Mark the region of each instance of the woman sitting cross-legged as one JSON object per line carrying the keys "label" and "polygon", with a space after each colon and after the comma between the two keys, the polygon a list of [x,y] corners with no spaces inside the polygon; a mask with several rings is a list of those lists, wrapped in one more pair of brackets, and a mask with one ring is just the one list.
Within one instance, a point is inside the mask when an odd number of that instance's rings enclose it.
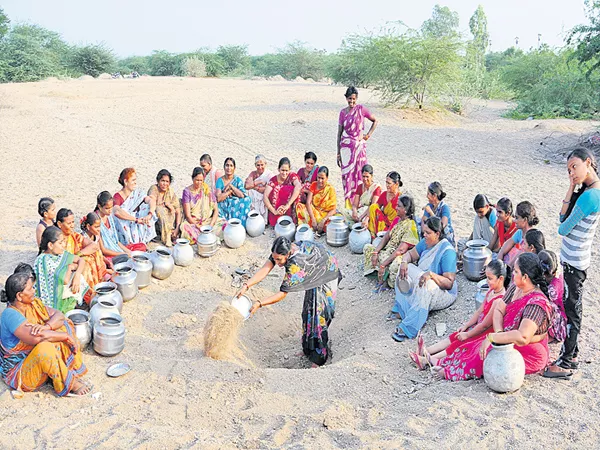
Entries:
{"label": "woman sitting cross-legged", "polygon": [[0,294],[0,300],[8,305],[0,316],[0,374],[5,383],[11,388],[23,392],[34,391],[42,386],[50,379],[57,396],[76,395],[86,395],[92,389],[80,379],[88,371],[83,363],[80,344],[75,334],[74,326],[60,311],[46,306],[35,295],[32,274],[28,271],[13,273],[6,281],[4,290]]}
{"label": "woman sitting cross-legged", "polygon": [[351,208],[344,208],[343,213],[350,228],[357,222],[361,222],[368,227],[369,215],[369,210],[370,206],[376,204],[382,193],[381,186],[373,180],[373,167],[367,164],[362,167],[362,184],[358,187],[356,192],[351,200]]}
{"label": "woman sitting cross-legged", "polygon": [[298,224],[309,224],[316,232],[321,233],[325,231],[330,218],[336,214],[337,201],[335,189],[328,181],[329,172],[327,166],[321,166],[318,171],[317,180],[311,184],[309,192],[307,196],[306,204],[299,203],[296,208],[298,219]]}
{"label": "woman sitting cross-legged", "polygon": [[137,175],[134,168],[126,168],[121,172],[118,180],[122,187],[122,189],[114,195],[114,208],[113,213],[120,242],[126,245],[140,243],[146,244],[156,237],[155,223],[157,219],[155,213],[156,207],[156,203],[152,197],[145,195],[143,190],[137,188]]}
{"label": "woman sitting cross-legged", "polygon": [[366,276],[378,270],[378,284],[376,290],[378,292],[388,290],[384,288],[386,280],[390,287],[393,287],[399,270],[403,255],[416,245],[419,241],[417,229],[414,217],[414,203],[411,197],[404,195],[399,198],[396,210],[397,215],[392,227],[383,238],[377,247],[370,244],[365,245],[364,250],[364,275]]}
{"label": "woman sitting cross-legged", "polygon": [[513,206],[511,200],[505,197],[504,197],[497,201],[496,207],[497,219],[494,229],[494,232],[492,238],[489,242],[489,247],[492,251],[497,253],[507,240],[510,240],[517,230],[515,222],[513,218]]}
{"label": "woman sitting cross-legged", "polygon": [[192,185],[185,188],[182,195],[182,199],[184,220],[181,226],[181,237],[187,239],[194,245],[201,233],[202,226],[210,225],[218,237],[221,233],[222,227],[222,222],[219,218],[219,213],[217,204],[213,198],[209,187],[204,181],[204,171],[200,166],[193,169],[192,178]]}
{"label": "woman sitting cross-legged", "polygon": [[319,166],[315,163],[317,163],[317,155],[312,152],[308,152],[304,154],[305,168],[300,168],[297,172],[299,179],[302,184],[302,188],[301,193],[299,198],[299,202],[306,204],[308,194],[309,194],[312,183],[317,181],[317,177],[319,169]]}
{"label": "woman sitting cross-legged", "polygon": [[[408,338],[414,338],[426,322],[429,312],[447,308],[455,302],[457,296],[456,269],[457,255],[453,245],[446,240],[442,221],[436,216],[427,219],[422,228],[424,238],[412,249],[403,256],[396,285],[396,302],[392,310],[401,320],[392,336],[394,340],[400,342]],[[407,279],[412,285],[406,294],[401,292],[398,286],[398,279],[403,280]]]}
{"label": "woman sitting cross-legged", "polygon": [[40,298],[46,306],[59,310],[64,313],[74,309],[75,305],[83,303],[83,298],[90,298],[86,295],[90,288],[83,276],[86,264],[84,259],[65,250],[66,242],[65,236],[59,228],[52,226],[43,231],[40,247],[40,253],[35,261],[34,268],[36,276],[36,297]]}
{"label": "woman sitting cross-legged", "polygon": [[224,163],[224,175],[216,181],[216,197],[218,204],[219,216],[227,221],[234,218],[239,219],[244,227],[250,210],[251,202],[251,198],[247,196],[243,181],[240,177],[235,175],[236,164],[234,158],[228,157]]}
{"label": "woman sitting cross-legged", "polygon": [[498,252],[498,259],[501,259],[512,267],[517,256],[527,250],[526,249],[525,234],[531,229],[539,223],[535,207],[528,201],[524,201],[517,204],[516,211],[515,222],[517,230],[513,235],[512,238],[507,240]]}
{"label": "woman sitting cross-legged", "polygon": [[390,228],[397,214],[396,210],[399,198],[402,193],[399,188],[403,185],[399,172],[392,171],[387,174],[386,179],[386,191],[380,195],[376,203],[372,204],[369,208],[369,218],[368,227],[373,239],[379,232],[386,231]]}
{"label": "woman sitting cross-legged", "polygon": [[252,209],[257,211],[262,216],[266,223],[268,219],[268,211],[264,202],[264,192],[269,181],[274,176],[271,171],[267,169],[267,164],[266,157],[260,154],[255,157],[255,170],[250,173],[245,182],[245,186],[248,195],[252,201]]}
{"label": "woman sitting cross-legged", "polygon": [[515,348],[524,359],[526,375],[539,372],[547,366],[549,357],[547,331],[551,323],[552,310],[547,297],[547,285],[538,256],[532,253],[524,253],[517,257],[513,270],[513,284],[508,290],[503,300],[495,300],[493,308],[493,326],[494,332],[480,336],[476,339],[464,343],[447,356],[439,360],[433,369],[440,378],[457,381],[483,377],[484,361],[492,343],[497,345],[508,344],[515,344]]}
{"label": "woman sitting cross-legged", "polygon": [[497,214],[495,206],[491,203],[485,194],[477,194],[474,199],[473,204],[473,208],[476,214],[473,224],[473,231],[468,239],[460,239],[457,244],[460,255],[466,248],[466,243],[471,240],[483,240],[490,244],[494,235],[495,227],[497,220]]}
{"label": "woman sitting cross-legged", "polygon": [[91,269],[93,273],[93,278],[102,281],[108,281],[113,273],[111,260],[103,255],[100,244],[101,240],[101,220],[99,215],[95,212],[90,212],[82,219],[80,223],[82,234],[98,246],[97,250],[91,255],[85,257],[86,263]]}
{"label": "woman sitting cross-legged", "polygon": [[423,214],[421,222],[422,224],[430,217],[436,216],[441,220],[444,227],[446,240],[453,246],[455,246],[454,230],[452,224],[450,207],[443,201],[447,194],[444,192],[440,183],[436,181],[430,184],[427,189],[427,195],[428,203],[423,208]]}
{"label": "woman sitting cross-legged", "polygon": [[269,224],[274,227],[279,217],[287,215],[295,221],[297,217],[295,206],[300,195],[302,187],[299,177],[296,173],[291,172],[291,164],[289,158],[285,157],[280,159],[278,166],[279,173],[270,180],[264,192],[264,202],[269,212],[268,218]]}
{"label": "woman sitting cross-legged", "polygon": [[181,212],[180,201],[171,186],[173,178],[170,171],[163,169],[158,172],[156,179],[158,182],[149,189],[148,194],[154,201],[156,205],[156,213],[157,219],[156,226],[162,243],[169,247],[173,245],[173,243],[179,235],[179,229],[181,222]]}
{"label": "woman sitting cross-legged", "polygon": [[420,370],[424,370],[428,364],[433,366],[437,365],[439,360],[454,352],[454,350],[465,343],[478,338],[483,334],[492,332],[492,308],[496,300],[502,299],[511,280],[510,267],[500,260],[494,260],[487,265],[485,274],[487,283],[489,287],[482,304],[465,324],[447,338],[431,346],[425,348],[422,336],[418,336],[417,353],[411,352],[410,357]]}

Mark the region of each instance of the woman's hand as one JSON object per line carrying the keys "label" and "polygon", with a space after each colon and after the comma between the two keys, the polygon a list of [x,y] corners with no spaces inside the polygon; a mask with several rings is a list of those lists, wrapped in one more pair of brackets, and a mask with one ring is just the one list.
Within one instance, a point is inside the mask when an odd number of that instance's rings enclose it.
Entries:
{"label": "woman's hand", "polygon": [[352,216],[351,214],[352,219],[356,222],[359,222],[360,219],[358,215],[358,212],[356,208],[353,208],[352,211]]}
{"label": "woman's hand", "polygon": [[245,294],[248,290],[249,288],[246,282],[242,286],[234,296],[236,298],[238,298]]}
{"label": "woman's hand", "polygon": [[362,223],[362,225],[366,228],[368,228],[369,219],[368,214],[367,216],[363,218]]}
{"label": "woman's hand", "polygon": [[342,168],[341,167],[341,153],[338,151],[336,160],[337,162],[338,167]]}
{"label": "woman's hand", "polygon": [[73,278],[73,279],[70,286],[71,291],[73,294],[77,294],[80,291],[81,277],[76,274]]}
{"label": "woman's hand", "polygon": [[373,267],[377,267],[378,261],[378,254],[376,253],[374,253],[371,258],[371,262],[373,266]]}
{"label": "woman's hand", "polygon": [[460,333],[466,331],[467,327],[466,324],[464,324],[456,330],[458,331],[456,332]]}
{"label": "woman's hand", "polygon": [[323,232],[323,231],[325,224],[325,220],[321,220],[321,221],[317,223],[317,230],[319,233]]}
{"label": "woman's hand", "polygon": [[31,335],[35,336],[40,334],[45,330],[51,331],[51,327],[47,324],[37,324],[27,323],[24,325],[31,328],[30,333]]}
{"label": "woman's hand", "polygon": [[399,273],[401,279],[406,279],[408,274],[408,265],[406,262],[402,262],[400,266]]}
{"label": "woman's hand", "polygon": [[281,205],[281,206],[277,208],[276,213],[276,215],[282,215],[289,209],[289,205],[288,207],[286,203],[285,205]]}
{"label": "woman's hand", "polygon": [[432,274],[430,271],[427,271],[420,277],[419,282],[419,287],[423,287],[431,278],[432,280]]}
{"label": "woman's hand", "polygon": [[252,316],[261,306],[260,302],[256,301],[254,301],[250,310],[250,315]]}
{"label": "woman's hand", "polygon": [[429,204],[426,204],[422,209],[423,211],[427,213],[431,216],[435,215],[434,214]]}
{"label": "woman's hand", "polygon": [[459,332],[457,336],[457,339],[462,342],[469,338],[468,333],[463,331],[461,332]]}
{"label": "woman's hand", "polygon": [[487,354],[488,349],[491,344],[491,342],[486,337],[481,344],[479,353],[482,360],[484,360]]}
{"label": "woman's hand", "polygon": [[73,337],[66,333],[63,334],[65,334],[65,338],[63,342],[67,344],[69,347],[74,348],[77,346]]}

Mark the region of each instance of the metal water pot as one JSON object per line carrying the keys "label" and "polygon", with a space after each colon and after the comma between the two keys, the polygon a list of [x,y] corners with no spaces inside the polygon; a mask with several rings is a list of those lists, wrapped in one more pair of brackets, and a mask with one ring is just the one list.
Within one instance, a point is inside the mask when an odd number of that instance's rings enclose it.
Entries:
{"label": "metal water pot", "polygon": [[90,315],[87,311],[76,309],[66,312],[65,317],[71,320],[73,323],[75,331],[75,334],[79,341],[82,349],[83,349],[91,342],[92,338],[92,327],[90,321]]}
{"label": "metal water pot", "polygon": [[489,243],[484,240],[472,240],[467,242],[466,247],[467,247],[463,254],[463,272],[469,281],[480,281],[485,275],[485,267],[492,259],[492,252],[487,247]]}
{"label": "metal water pot", "polygon": [[136,273],[136,284],[138,289],[142,289],[150,285],[151,281],[152,268],[153,266],[151,258],[149,254],[145,252],[139,251],[134,251],[130,260],[132,266]]}
{"label": "metal water pot", "polygon": [[213,231],[212,226],[206,225],[200,228],[201,233],[197,240],[197,253],[202,257],[208,257],[212,256],[217,252],[218,248],[218,240]]}
{"label": "metal water pot", "polygon": [[117,307],[116,302],[114,298],[102,298],[99,302],[94,305],[90,310],[90,324],[93,330],[96,323],[102,318],[111,316],[116,315],[120,317],[120,313]]}
{"label": "metal water pot", "polygon": [[276,237],[283,236],[293,242],[295,233],[296,227],[293,220],[290,216],[282,216],[278,218],[274,229]]}
{"label": "metal water pot", "polygon": [[513,392],[519,389],[523,383],[526,369],[524,360],[521,354],[514,348],[514,344],[492,344],[491,349],[484,360],[483,369],[484,380],[490,389],[496,392],[502,393]]}
{"label": "metal water pot", "polygon": [[369,230],[364,227],[362,223],[357,223],[352,226],[352,230],[349,236],[349,243],[350,249],[352,253],[361,254],[363,253],[364,246],[371,243],[371,235]]}
{"label": "metal water pot", "polygon": [[173,248],[173,258],[176,265],[185,267],[191,265],[193,261],[194,257],[194,251],[188,239],[177,239],[174,247]]}
{"label": "metal water pot", "polygon": [[115,315],[102,318],[94,325],[93,347],[95,352],[103,356],[113,356],[118,354],[124,349],[125,343],[125,337],[126,331],[123,320],[120,316],[113,316]]}
{"label": "metal water pot", "polygon": [[262,235],[265,229],[266,224],[264,218],[255,210],[249,211],[248,217],[246,223],[246,231],[248,235],[252,237],[256,237]]}
{"label": "metal water pot", "polygon": [[170,249],[163,246],[159,246],[155,251],[151,253],[152,263],[152,276],[158,279],[163,280],[169,277],[172,273],[175,267],[175,263],[172,255]]}
{"label": "metal water pot", "polygon": [[314,239],[314,232],[311,227],[307,224],[301,224],[303,225],[299,225],[296,231],[294,240],[297,242],[302,241],[313,241]]}
{"label": "metal water pot", "polygon": [[115,273],[112,278],[113,282],[117,285],[117,288],[125,302],[129,301],[135,298],[138,292],[138,287],[136,283],[137,273],[131,266],[129,262],[118,264],[114,266]]}
{"label": "metal water pot", "polygon": [[110,299],[114,300],[119,313],[121,312],[123,304],[123,298],[120,292],[119,292],[117,284],[113,282],[102,282],[94,286],[95,295],[92,299],[90,303],[90,308],[94,307],[96,304],[102,300]]}
{"label": "metal water pot", "polygon": [[489,285],[487,283],[487,279],[486,279],[479,281],[477,285],[477,291],[475,295],[475,310],[478,310],[481,306],[485,300],[486,295],[489,289]]}
{"label": "metal water pot", "polygon": [[348,244],[349,238],[349,230],[347,224],[342,216],[337,215],[332,217],[327,227],[326,240],[327,244],[334,247],[340,247]]}
{"label": "metal water pot", "polygon": [[228,220],[227,224],[224,229],[223,236],[225,243],[228,247],[233,249],[241,247],[244,243],[246,238],[246,231],[240,219],[234,218]]}

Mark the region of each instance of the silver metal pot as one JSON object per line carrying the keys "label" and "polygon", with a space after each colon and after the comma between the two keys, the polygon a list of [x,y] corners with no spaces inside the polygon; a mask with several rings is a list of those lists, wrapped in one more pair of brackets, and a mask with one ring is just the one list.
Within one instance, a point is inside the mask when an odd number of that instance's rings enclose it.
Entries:
{"label": "silver metal pot", "polygon": [[137,273],[131,266],[129,262],[118,264],[114,266],[115,273],[112,278],[113,282],[117,285],[117,288],[125,302],[129,301],[136,297],[138,292],[138,288],[136,283]]}
{"label": "silver metal pot", "polygon": [[118,354],[124,349],[125,343],[125,336],[126,332],[123,320],[119,315],[113,315],[102,318],[94,325],[93,347],[95,352],[103,356],[113,356]]}
{"label": "silver metal pot", "polygon": [[114,300],[119,313],[122,311],[123,302],[123,298],[120,292],[119,292],[117,284],[113,282],[102,282],[94,286],[94,290],[96,294],[92,299],[90,303],[90,308],[91,308],[101,301],[104,300],[110,299]]}
{"label": "silver metal pot", "polygon": [[175,267],[175,263],[171,252],[168,248],[163,246],[159,246],[155,251],[151,253],[152,263],[153,266],[152,271],[152,276],[158,279],[163,280],[169,277],[172,273]]}
{"label": "silver metal pot", "polygon": [[463,254],[463,272],[469,281],[480,281],[485,275],[484,268],[492,259],[492,252],[487,247],[489,243],[484,240],[472,240],[467,242],[466,247],[467,247]]}
{"label": "silver metal pot", "polygon": [[91,307],[90,312],[90,323],[93,329],[96,323],[101,319],[105,317],[109,317],[115,315],[120,317],[120,313],[117,307],[116,302],[114,298],[103,298],[97,303]]}
{"label": "silver metal pot", "polygon": [[328,245],[335,247],[340,247],[348,244],[349,238],[349,230],[347,224],[342,216],[337,215],[332,217],[327,227],[326,240]]}
{"label": "silver metal pot", "polygon": [[72,321],[75,329],[75,334],[79,341],[82,349],[83,349],[91,342],[92,338],[92,327],[90,321],[90,314],[86,311],[75,309],[66,313],[64,316]]}
{"label": "silver metal pot", "polygon": [[205,225],[200,228],[201,233],[197,240],[197,253],[202,257],[208,257],[213,256],[217,252],[218,248],[218,240],[216,236],[213,232],[213,228],[209,225]]}
{"label": "silver metal pot", "polygon": [[481,280],[477,285],[477,291],[475,295],[475,310],[478,310],[484,302],[486,294],[489,289],[489,285],[487,284],[487,280]]}
{"label": "silver metal pot", "polygon": [[313,241],[314,239],[314,232],[311,227],[307,224],[301,224],[303,225],[299,225],[296,231],[295,236],[295,240],[296,242],[301,241]]}
{"label": "silver metal pot", "polygon": [[139,251],[134,251],[130,260],[130,263],[136,272],[136,284],[138,289],[142,289],[150,285],[151,281],[151,277],[153,264],[149,254],[145,252]]}
{"label": "silver metal pot", "polygon": [[278,218],[274,229],[276,237],[283,236],[293,242],[296,229],[293,219],[289,216],[282,216]]}
{"label": "silver metal pot", "polygon": [[183,266],[188,266],[192,264],[194,257],[194,252],[192,248],[188,239],[177,239],[174,247],[173,248],[173,257],[176,265]]}

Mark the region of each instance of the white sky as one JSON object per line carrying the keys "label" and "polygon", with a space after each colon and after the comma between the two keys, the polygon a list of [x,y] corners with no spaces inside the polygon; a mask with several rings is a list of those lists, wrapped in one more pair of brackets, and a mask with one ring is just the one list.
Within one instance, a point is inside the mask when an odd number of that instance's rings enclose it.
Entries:
{"label": "white sky", "polygon": [[519,36],[519,47],[526,49],[537,45],[538,32],[542,34],[542,41],[552,46],[562,46],[565,32],[579,23],[585,23],[583,0],[455,0],[441,1],[373,0],[369,2],[329,0],[295,2],[256,0],[177,0],[168,2],[156,0],[101,0],[92,2],[87,0],[3,0],[0,6],[13,22],[31,22],[60,33],[68,42],[77,44],[104,42],[120,56],[143,55],[161,49],[176,52],[192,51],[201,47],[215,47],[226,44],[247,44],[251,54],[261,54],[273,51],[294,40],[304,41],[317,48],[335,52],[343,37],[350,33],[379,29],[388,22],[400,20],[415,28],[430,16],[434,5],[438,3],[460,13],[461,29],[468,32],[468,20],[479,4],[482,4],[487,15],[493,50],[498,51],[514,45],[515,37]]}

